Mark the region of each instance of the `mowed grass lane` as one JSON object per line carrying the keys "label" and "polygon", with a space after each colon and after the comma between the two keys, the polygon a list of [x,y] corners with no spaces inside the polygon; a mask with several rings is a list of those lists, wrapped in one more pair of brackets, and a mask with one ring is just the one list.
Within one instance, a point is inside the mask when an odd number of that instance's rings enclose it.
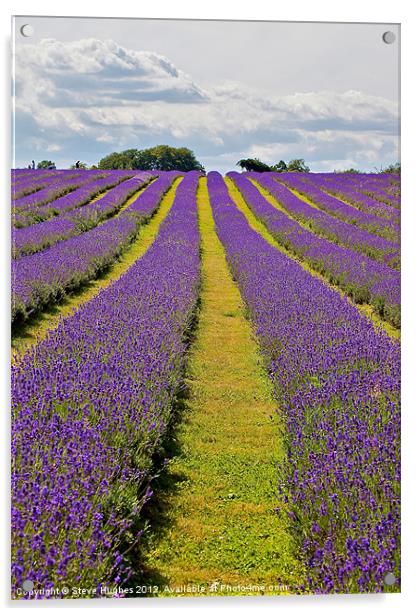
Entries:
{"label": "mowed grass lane", "polygon": [[[18,361],[20,356],[25,353],[28,348],[44,339],[48,331],[56,328],[61,318],[73,314],[80,306],[94,297],[104,288],[110,285],[116,280],[138,259],[148,250],[158,233],[161,224],[166,217],[171,208],[177,188],[183,177],[175,178],[171,187],[163,197],[156,212],[149,222],[141,225],[138,235],[123,253],[110,265],[108,269],[96,278],[69,294],[58,304],[45,309],[23,324],[12,333],[12,355],[13,361]],[[122,207],[119,213],[125,210],[138,196],[147,187],[143,187],[129,199]]]}
{"label": "mowed grass lane", "polygon": [[[281,423],[277,414],[269,378],[263,368],[258,346],[246,316],[242,299],[228,268],[223,248],[216,234],[206,186],[206,179],[201,178],[197,198],[201,237],[202,271],[201,305],[195,338],[191,346],[186,379],[188,391],[172,441],[174,455],[154,488],[155,498],[149,510],[150,529],[144,537],[147,547],[139,557],[143,581],[160,586],[158,595],[171,594],[163,589],[165,585],[171,586],[176,596],[183,594],[181,587],[188,584],[205,585],[205,594],[261,594],[257,592],[223,589],[221,585],[244,586],[251,584],[267,585],[266,594],[290,592],[304,580],[302,566],[294,552],[292,539],[286,528],[280,525],[275,509],[277,505],[277,466],[283,455],[280,436]],[[288,584],[288,590],[267,588]],[[209,586],[218,583],[217,590]]]}

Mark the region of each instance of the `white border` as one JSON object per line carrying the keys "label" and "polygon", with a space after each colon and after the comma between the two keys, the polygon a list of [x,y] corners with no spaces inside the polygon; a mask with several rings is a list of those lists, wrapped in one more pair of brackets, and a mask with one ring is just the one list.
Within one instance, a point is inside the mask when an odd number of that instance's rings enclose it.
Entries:
{"label": "white border", "polygon": [[415,469],[413,456],[416,451],[418,404],[413,392],[418,368],[416,326],[418,303],[415,298],[418,278],[417,273],[418,152],[416,67],[418,28],[414,3],[404,0],[395,3],[391,0],[338,2],[322,0],[300,0],[284,5],[278,1],[260,0],[256,3],[230,2],[212,0],[208,3],[185,0],[160,0],[156,3],[121,0],[106,5],[98,0],[73,0],[67,4],[49,0],[11,2],[4,0],[0,9],[2,94],[0,101],[3,139],[0,149],[0,167],[2,171],[1,244],[3,251],[0,261],[3,297],[7,297],[8,288],[9,256],[8,252],[10,139],[10,15],[42,15],[222,19],[277,20],[402,23],[402,204],[402,295],[403,353],[402,426],[403,486],[402,547],[403,578],[401,594],[384,596],[243,598],[127,600],[117,600],[62,602],[7,602],[9,591],[9,563],[8,548],[9,526],[8,442],[9,368],[9,310],[6,301],[2,305],[2,347],[5,359],[1,382],[3,425],[2,469],[1,476],[3,492],[1,520],[0,596],[5,607],[22,613],[28,609],[76,609],[79,614],[95,609],[161,613],[167,609],[172,613],[209,613],[214,609],[223,613],[234,608],[245,614],[263,609],[265,614],[277,614],[281,611],[296,613],[305,612],[311,615],[335,612],[363,614],[392,614],[413,604],[417,565],[417,509]]}

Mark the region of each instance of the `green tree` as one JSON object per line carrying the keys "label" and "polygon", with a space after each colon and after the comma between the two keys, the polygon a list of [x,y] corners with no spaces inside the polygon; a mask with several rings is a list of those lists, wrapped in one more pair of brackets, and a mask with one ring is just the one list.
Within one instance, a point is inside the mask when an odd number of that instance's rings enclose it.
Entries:
{"label": "green tree", "polygon": [[272,166],[271,170],[280,173],[289,171],[286,163],[282,160],[280,160],[277,164]]}
{"label": "green tree", "polygon": [[140,168],[136,166],[138,151],[137,149],[130,149],[120,152],[114,152],[106,156],[99,161],[98,165],[99,169],[135,169]]}
{"label": "green tree", "polygon": [[380,173],[386,173],[397,174],[401,174],[401,163],[399,162],[392,164],[383,169],[380,170]]}
{"label": "green tree", "polygon": [[247,171],[263,172],[272,171],[271,167],[265,163],[264,163],[257,158],[249,158],[247,159],[243,159],[239,160],[236,164]]}
{"label": "green tree", "polygon": [[141,150],[133,149],[126,150],[122,152],[114,152],[101,159],[98,165],[100,169],[130,169],[153,170],[163,170],[165,171],[176,170],[185,172],[195,170],[204,172],[204,167],[196,158],[194,153],[189,149],[185,147],[177,148],[167,145],[158,145],[151,148]]}
{"label": "green tree", "polygon": [[174,170],[184,171],[185,172],[195,170],[204,172],[204,167],[196,158],[194,153],[189,149],[185,147],[178,148],[167,145],[158,145],[151,148],[138,151],[137,162],[137,168],[155,170],[163,170],[167,171]]}
{"label": "green tree", "polygon": [[290,160],[287,166],[287,170],[290,172],[303,172],[307,173],[311,170],[310,169],[306,164],[304,160],[305,159],[292,159],[294,160]]}
{"label": "green tree", "polygon": [[49,160],[43,160],[38,163],[37,166],[38,169],[46,169],[51,168],[55,169],[56,167],[54,162]]}
{"label": "green tree", "polygon": [[334,173],[338,173],[353,174],[357,174],[361,173],[360,170],[353,168],[348,168],[350,169],[340,170],[334,170]]}

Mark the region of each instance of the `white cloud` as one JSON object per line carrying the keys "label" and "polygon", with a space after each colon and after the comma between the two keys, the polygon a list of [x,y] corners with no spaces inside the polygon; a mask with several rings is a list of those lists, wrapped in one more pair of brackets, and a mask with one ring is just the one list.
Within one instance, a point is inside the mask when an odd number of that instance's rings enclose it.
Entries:
{"label": "white cloud", "polygon": [[230,154],[232,166],[236,162],[235,155],[265,157],[267,162],[275,162],[280,158],[303,157],[309,160],[351,160],[372,163],[381,161],[384,155],[396,159],[396,145],[393,134],[396,111],[391,100],[351,90],[340,93],[329,91],[296,93],[289,96],[276,96],[256,91],[238,82],[224,82],[210,89],[201,87],[189,76],[171,63],[169,59],[153,52],[127,49],[111,40],[102,41],[90,38],[66,43],[47,38],[35,45],[26,45],[18,50],[16,59],[17,89],[16,103],[17,121],[17,159],[23,146],[19,140],[19,122],[31,131],[34,140],[42,138],[45,148],[74,149],[76,143],[79,152],[88,149],[104,153],[117,148],[168,141],[182,142],[207,158]]}
{"label": "white cloud", "polygon": [[57,152],[62,150],[62,146],[61,146],[57,144],[52,144],[48,143],[46,147],[46,150],[49,152]]}

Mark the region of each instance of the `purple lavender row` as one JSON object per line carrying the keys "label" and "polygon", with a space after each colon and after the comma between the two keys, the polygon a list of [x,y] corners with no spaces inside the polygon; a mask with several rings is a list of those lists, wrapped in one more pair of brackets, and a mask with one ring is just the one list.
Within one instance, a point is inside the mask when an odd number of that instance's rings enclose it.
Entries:
{"label": "purple lavender row", "polygon": [[[399,207],[399,195],[390,194],[393,188],[398,189],[400,185],[394,186],[392,176],[389,174],[358,173],[354,174],[346,173],[315,173],[315,180],[333,184],[337,180],[342,186],[346,186],[363,193],[374,193],[384,196],[388,200],[387,205]],[[392,209],[387,211],[394,217],[398,217],[400,214]]]}
{"label": "purple lavender row", "polygon": [[332,179],[328,176],[326,182],[314,174],[305,174],[305,180],[319,188],[327,191],[339,198],[348,202],[353,206],[366,213],[371,214],[389,221],[393,224],[399,226],[399,210],[376,200],[364,194],[358,190],[356,185],[352,185],[343,178],[344,174],[333,174]]}
{"label": "purple lavender row", "polygon": [[[359,191],[361,185],[365,184],[366,180],[350,178],[347,174],[332,173],[328,174],[309,174],[301,174],[304,178],[290,178],[290,182],[294,179],[302,189],[308,184],[310,192],[311,186],[315,187],[315,194],[319,196],[323,192],[329,197],[337,201],[346,203],[347,208],[346,213],[350,212],[351,214],[356,215],[356,219],[361,223],[367,224],[367,220],[363,215],[369,216],[370,231],[382,234],[382,228],[387,231],[391,229],[395,231],[397,237],[399,237],[400,229],[399,211],[395,208],[378,201],[372,199]],[[359,194],[359,203],[357,203],[353,200],[349,201],[345,196],[350,192]],[[365,205],[359,204],[363,200]],[[372,182],[369,178],[368,183]],[[373,225],[376,227],[373,231]]]}
{"label": "purple lavender row", "polygon": [[[48,183],[52,183],[56,180],[66,178],[66,179],[77,178],[87,174],[90,175],[98,173],[105,174],[109,172],[105,170],[101,170],[65,169],[56,169],[52,170],[48,169],[24,170],[19,171],[26,171],[19,176],[15,175],[18,170],[12,170],[12,188],[17,188],[24,185],[29,188],[32,184],[36,186],[39,181],[47,181]],[[13,193],[12,195],[13,199],[15,196]]]}
{"label": "purple lavender row", "polygon": [[327,277],[330,282],[337,285],[358,303],[371,303],[380,315],[397,327],[400,327],[400,273],[384,264],[375,261],[364,255],[359,254],[347,248],[340,246],[305,229],[269,203],[249,180],[244,177],[238,183],[234,177],[236,184],[255,216],[260,219],[277,242],[308,263],[311,267]]}
{"label": "purple lavender row", "polygon": [[[76,185],[81,182],[91,179],[92,180],[98,177],[103,177],[103,173],[96,171],[75,171],[67,172],[57,171],[52,175],[47,178],[42,179],[42,182],[45,183],[45,188],[27,193],[22,196],[18,196],[15,191],[15,187],[12,188],[13,207],[17,211],[23,210],[27,205],[38,204],[42,204],[42,201],[46,202],[53,199],[47,199],[48,194],[48,190],[52,191],[64,190],[67,186]],[[33,184],[37,185],[37,181],[29,178],[26,187],[28,190]]]}
{"label": "purple lavender row", "polygon": [[[117,212],[130,196],[151,180],[153,176],[147,172],[140,172],[132,178],[124,181],[123,177],[112,175],[82,187],[68,194],[54,202],[54,208],[56,212],[69,212],[66,214],[58,215],[51,219],[26,227],[12,230],[12,249],[14,257],[37,252],[59,241],[79,234],[97,225],[102,221]],[[110,188],[106,194],[92,203],[80,207],[101,192]],[[113,186],[120,181],[119,186]]]}
{"label": "purple lavender row", "polygon": [[33,181],[37,181],[38,179],[50,177],[50,176],[68,173],[78,173],[78,170],[54,170],[44,169],[40,170],[38,169],[34,170],[30,169],[11,169],[11,183],[15,185],[20,182],[26,182],[30,179]]}
{"label": "purple lavender row", "polygon": [[[370,210],[366,209],[364,211],[375,214],[379,218],[386,218],[399,227],[399,213],[396,208],[396,204],[390,201],[390,196],[384,190],[392,185],[388,179],[382,174],[361,174],[339,173],[335,172],[333,173],[308,173],[303,175],[302,181],[312,184],[320,190],[331,192],[337,185],[349,190],[354,190],[360,194],[361,198],[365,198],[367,193],[370,197],[374,190],[378,194],[386,195],[387,203],[385,203],[383,198],[375,200],[375,204],[371,205]],[[296,177],[295,180],[301,179]],[[303,187],[303,184],[298,184]]]}
{"label": "purple lavender row", "polygon": [[395,207],[399,209],[401,208],[401,198],[400,191],[398,192],[393,191],[393,192],[389,189],[385,191],[382,191],[375,189],[372,194],[376,199],[381,200],[388,205]]}
{"label": "purple lavender row", "polygon": [[[53,202],[56,199],[90,182],[102,177],[102,173],[92,173],[86,172],[78,178],[58,179],[53,182],[46,188],[16,200],[13,205],[14,224],[18,227],[25,226],[29,224],[33,224],[34,213],[34,209],[48,203],[50,206],[50,216],[54,215]],[[135,174],[133,171],[128,172],[116,171],[115,173],[127,178]],[[26,211],[28,212],[27,221],[25,218]]]}
{"label": "purple lavender row", "polygon": [[136,525],[142,507],[152,494],[148,486],[154,473],[151,458],[169,425],[173,400],[182,382],[184,369],[187,331],[191,327],[199,292],[200,267],[196,201],[198,173],[190,172],[181,182],[171,209],[153,245],[123,276],[59,325],[36,349],[29,351],[12,375],[13,409],[12,435],[12,569],[14,594],[25,579],[32,580],[36,588],[81,586],[87,588],[126,582],[131,572],[126,551],[135,547],[141,534]]}
{"label": "purple lavender row", "polygon": [[225,248],[228,261],[250,313],[287,427],[285,435],[285,461],[279,470],[279,515],[289,519],[296,541],[307,567],[307,583],[302,591],[321,593],[381,592],[385,590],[384,578],[387,572],[393,573],[399,590],[400,498],[400,345],[374,328],[371,322],[343,297],[272,246],[251,228],[244,217],[233,204],[221,176],[212,171],[208,176],[208,187],[218,235]]}
{"label": "purple lavender row", "polygon": [[[116,185],[130,178],[117,172],[112,171],[105,177],[84,183],[79,187],[47,204],[40,206],[36,205],[27,207],[23,214],[14,214],[15,229],[17,225],[17,232],[12,234],[16,237],[24,236],[25,230],[34,225],[44,222],[53,217],[80,207],[92,199],[97,197],[98,194],[112,188]],[[133,176],[135,172],[130,175]]]}
{"label": "purple lavender row", "polygon": [[371,187],[367,186],[360,191],[378,201],[382,201],[384,203],[389,206],[394,207],[399,209],[401,205],[400,194],[392,194],[387,191],[377,187]]}
{"label": "purple lavender row", "polygon": [[[316,233],[325,237],[334,242],[371,257],[394,267],[398,267],[400,259],[400,250],[398,245],[368,232],[360,228],[335,218],[320,210],[314,208],[304,201],[300,199],[285,186],[276,182],[273,178],[260,174],[256,180],[268,191],[290,215],[300,222],[306,224]],[[247,192],[250,199],[255,192],[252,188],[248,179],[236,172],[231,172],[227,175],[232,178],[246,199]]]}
{"label": "purple lavender row", "polygon": [[25,177],[25,175],[26,175],[30,174],[32,170],[28,169],[24,168],[26,169],[11,169],[11,182],[13,183]]}
{"label": "purple lavender row", "polygon": [[[361,192],[373,198],[378,201],[381,201],[387,205],[393,207],[400,208],[400,195],[389,177],[384,174],[379,174],[375,176],[367,174],[359,175],[358,181],[353,179],[351,183],[352,187]],[[395,193],[393,190],[395,187]]]}
{"label": "purple lavender row", "polygon": [[399,177],[392,174],[372,173],[337,173],[316,173],[315,176],[324,180],[330,180],[337,175],[340,180],[353,186],[359,187],[366,184],[370,186],[377,186],[386,189],[394,185],[394,184],[399,185],[398,181]]}
{"label": "purple lavender row", "polygon": [[[400,196],[397,191],[397,187],[393,185],[393,180],[390,174],[339,174],[338,180],[344,185],[345,183],[352,188],[373,198],[384,203],[389,206],[399,208],[400,206]],[[317,178],[326,181],[333,181],[335,174],[315,174]],[[395,187],[395,193],[393,190]]]}
{"label": "purple lavender row", "polygon": [[14,200],[41,189],[47,187],[51,180],[61,177],[77,177],[78,174],[73,171],[69,172],[63,171],[50,171],[40,172],[36,176],[34,170],[31,175],[27,175],[20,178],[13,182],[13,173],[12,176],[12,199]]}
{"label": "purple lavender row", "polygon": [[93,183],[97,180],[111,175],[113,179],[120,178],[118,181],[122,181],[135,175],[135,171],[126,172],[117,170],[109,172],[105,174],[99,173],[85,173],[76,178],[56,178],[45,188],[29,195],[23,198],[29,200],[25,206],[19,207],[12,203],[12,211],[14,224],[17,228],[27,226],[42,221],[60,213],[55,208],[55,203],[61,197],[73,192],[79,188]]}
{"label": "purple lavender row", "polygon": [[284,183],[289,187],[296,190],[309,199],[322,210],[344,221],[358,226],[391,241],[399,242],[399,235],[400,231],[399,226],[390,221],[380,218],[373,214],[359,210],[349,204],[344,202],[325,192],[311,182],[311,183],[298,176],[315,175],[313,174],[291,173],[273,174],[273,177]]}
{"label": "purple lavender row", "polygon": [[138,233],[139,227],[155,213],[164,194],[168,190],[178,173],[173,171],[162,175],[143,192],[120,216],[107,220],[103,224],[77,236],[61,241],[41,252],[25,256],[12,261],[12,322],[27,319],[29,315],[58,300],[68,292],[95,278],[114,261]]}
{"label": "purple lavender row", "polygon": [[399,187],[398,181],[393,179],[396,177],[391,174],[386,174],[360,173],[356,174],[344,173],[316,173],[315,177],[319,180],[327,182],[328,181],[332,182],[337,178],[339,182],[350,186],[358,190],[361,190],[369,188],[378,188],[383,190],[387,190],[394,186],[394,181],[396,182],[395,186]]}
{"label": "purple lavender row", "polygon": [[63,170],[36,169],[28,168],[11,168],[11,178],[12,182],[18,181],[27,177],[33,177],[33,178],[52,173],[59,171],[65,171]]}
{"label": "purple lavender row", "polygon": [[389,186],[388,186],[384,189],[391,195],[400,196],[400,182],[399,184],[392,181]]}
{"label": "purple lavender row", "polygon": [[358,181],[352,181],[352,187],[376,200],[384,203],[399,210],[401,206],[400,187],[399,183],[394,181],[393,177],[389,174],[380,174],[370,177],[368,173],[360,176]]}

